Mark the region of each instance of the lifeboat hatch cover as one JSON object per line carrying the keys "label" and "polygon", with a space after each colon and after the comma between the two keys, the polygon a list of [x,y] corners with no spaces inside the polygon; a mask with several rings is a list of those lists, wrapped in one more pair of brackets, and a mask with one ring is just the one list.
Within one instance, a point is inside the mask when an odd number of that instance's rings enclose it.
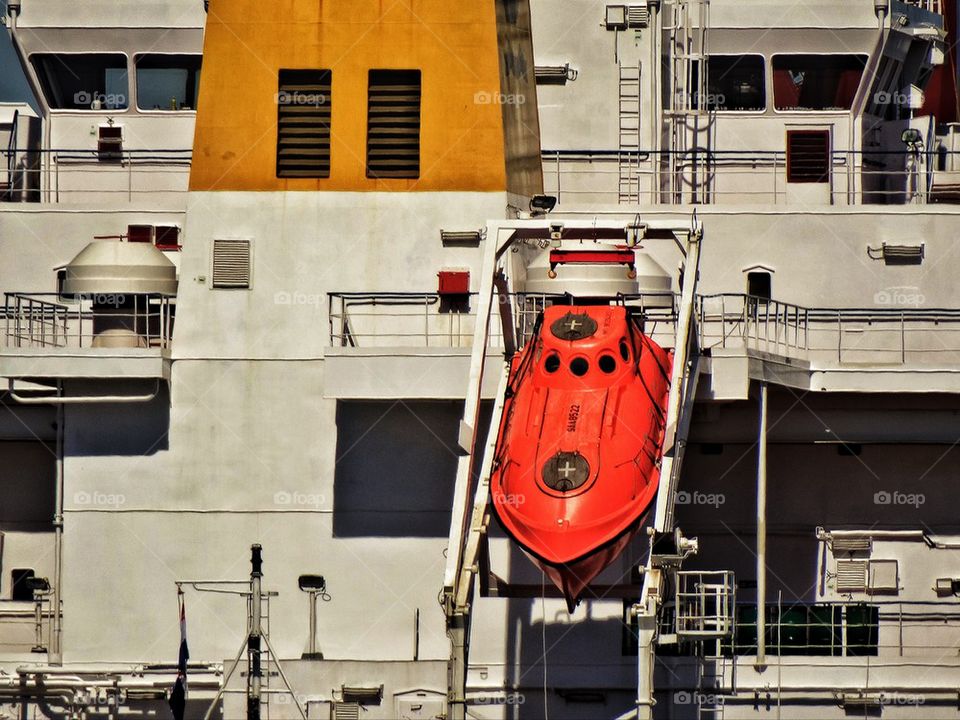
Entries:
{"label": "lifeboat hatch cover", "polygon": [[559,452],[544,464],[542,472],[542,477],[546,486],[557,492],[568,492],[579,488],[588,480],[590,472],[590,467],[585,457],[577,452]]}
{"label": "lifeboat hatch cover", "polygon": [[590,337],[597,332],[597,322],[591,317],[585,313],[579,314],[568,312],[562,317],[554,322],[551,326],[551,332],[557,339],[572,341],[584,339]]}

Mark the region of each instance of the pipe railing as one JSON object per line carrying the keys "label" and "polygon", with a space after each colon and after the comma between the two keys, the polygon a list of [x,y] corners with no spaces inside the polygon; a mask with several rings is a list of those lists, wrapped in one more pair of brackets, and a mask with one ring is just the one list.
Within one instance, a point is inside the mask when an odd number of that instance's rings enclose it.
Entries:
{"label": "pipe railing", "polygon": [[128,149],[101,151],[96,148],[71,149],[67,148],[41,149],[37,148],[23,149],[12,145],[2,150],[8,169],[9,184],[1,199],[12,201],[38,201],[42,195],[54,202],[67,202],[104,194],[110,197],[126,197],[129,201],[140,195],[162,193],[187,193],[187,178],[192,160],[192,149]]}
{"label": "pipe railing", "polygon": [[3,312],[5,348],[168,348],[171,343],[175,312],[175,298],[166,295],[150,294],[98,293],[73,296],[62,296],[55,293],[30,293],[8,292],[5,296]]}
{"label": "pipe railing", "polygon": [[[436,293],[390,292],[328,292],[328,316],[330,344],[337,347],[469,347],[472,342],[478,297],[475,293],[452,300]],[[499,297],[501,302],[510,304],[517,338],[529,338],[540,313],[548,306],[565,299],[564,294],[532,293],[510,293]],[[676,297],[671,293],[620,296],[623,302],[646,317],[649,333],[656,334],[664,322],[672,322],[676,315]],[[491,315],[491,347],[503,347],[500,313]],[[669,307],[664,308],[664,295],[669,298]]]}
{"label": "pipe railing", "polygon": [[625,202],[647,202],[655,204],[787,203],[794,187],[803,190],[803,202],[813,202],[811,193],[822,187],[822,202],[843,205],[925,203],[933,201],[950,201],[955,189],[943,174],[960,167],[960,153],[938,146],[915,153],[904,150],[835,150],[830,153],[825,183],[788,183],[786,152],[759,150],[723,151],[694,150],[685,152],[634,150],[546,150],[542,152],[542,166],[546,191],[557,196],[559,201],[612,203]]}

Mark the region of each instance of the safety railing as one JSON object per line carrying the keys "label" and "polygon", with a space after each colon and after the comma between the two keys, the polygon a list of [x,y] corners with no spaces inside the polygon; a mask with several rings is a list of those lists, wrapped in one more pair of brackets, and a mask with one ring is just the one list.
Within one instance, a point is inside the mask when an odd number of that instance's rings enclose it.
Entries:
{"label": "safety railing", "polygon": [[[383,292],[372,293],[334,292],[328,294],[328,314],[331,345],[339,347],[471,347],[475,325],[477,293],[453,300],[435,293]],[[526,293],[510,293],[493,299],[500,307],[507,305],[514,327],[514,337],[521,339],[530,338],[540,314],[545,308],[565,298],[564,294]],[[648,333],[655,336],[671,327],[676,314],[676,297],[671,293],[620,296],[620,300],[644,316]],[[496,307],[490,319],[490,347],[503,347],[502,314]]]}
{"label": "safety railing", "polygon": [[956,202],[958,193],[948,170],[960,166],[960,153],[937,147],[919,151],[835,150],[830,155],[824,170],[824,182],[792,183],[788,181],[786,152],[780,151],[715,151],[699,150],[684,152],[632,150],[545,150],[541,155],[546,192],[556,196],[560,203],[596,204],[643,203],[671,205],[684,204],[787,204],[796,196],[802,202],[840,205]]}
{"label": "safety railing", "polygon": [[103,151],[94,148],[78,149],[19,149],[11,146],[2,151],[8,170],[8,187],[2,196],[3,200],[33,202],[76,202],[98,197],[131,201],[139,197],[161,193],[185,193],[192,159],[192,149],[127,149]]}
{"label": "safety railing", "polygon": [[175,312],[175,299],[167,295],[143,294],[96,293],[62,297],[56,293],[12,293],[5,293],[4,313],[5,347],[13,348],[168,348],[172,337]]}
{"label": "safety railing", "polygon": [[892,308],[810,308],[743,294],[719,294],[698,297],[697,304],[701,346],[705,348],[745,348],[786,356],[843,363],[904,364],[960,364],[960,309],[930,309],[914,307]]}

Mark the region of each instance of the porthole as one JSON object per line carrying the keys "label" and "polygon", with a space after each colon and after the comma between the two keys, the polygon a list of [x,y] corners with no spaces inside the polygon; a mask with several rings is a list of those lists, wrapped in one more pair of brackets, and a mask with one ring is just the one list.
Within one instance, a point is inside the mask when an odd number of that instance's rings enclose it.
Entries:
{"label": "porthole", "polygon": [[626,341],[622,339],[620,342],[619,347],[620,354],[624,362],[629,362],[630,355],[629,352],[629,348]]}
{"label": "porthole", "polygon": [[589,363],[584,357],[576,357],[570,363],[570,370],[575,376],[582,377],[589,371]]}
{"label": "porthole", "polygon": [[601,371],[607,374],[615,372],[617,365],[615,358],[609,354],[604,354],[599,357],[598,364]]}
{"label": "porthole", "polygon": [[544,362],[544,370],[548,373],[554,373],[560,368],[560,356],[556,353],[551,353],[546,358]]}

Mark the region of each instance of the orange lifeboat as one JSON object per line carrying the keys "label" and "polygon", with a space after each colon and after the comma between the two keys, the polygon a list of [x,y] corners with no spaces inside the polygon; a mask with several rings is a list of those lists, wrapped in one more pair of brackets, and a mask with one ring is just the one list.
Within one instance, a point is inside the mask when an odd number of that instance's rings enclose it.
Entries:
{"label": "orange lifeboat", "polygon": [[496,516],[507,533],[529,554],[564,595],[572,613],[588,584],[622,552],[644,523],[658,488],[672,355],[643,334],[624,306],[553,306],[545,310],[530,341],[513,359],[491,480],[491,494]]}

